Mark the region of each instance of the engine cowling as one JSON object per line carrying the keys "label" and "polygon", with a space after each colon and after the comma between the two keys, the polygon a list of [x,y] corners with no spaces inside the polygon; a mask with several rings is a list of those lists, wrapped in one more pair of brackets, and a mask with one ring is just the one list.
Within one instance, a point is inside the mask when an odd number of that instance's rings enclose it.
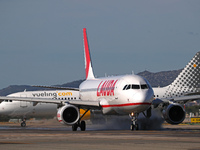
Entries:
{"label": "engine cowling", "polygon": [[74,124],[79,120],[80,116],[79,109],[76,107],[72,105],[67,104],[67,105],[64,106],[58,109],[57,113],[57,117],[58,121],[67,125],[72,125]]}
{"label": "engine cowling", "polygon": [[163,114],[164,118],[168,123],[173,124],[178,124],[183,122],[185,118],[185,111],[183,107],[181,105],[177,104],[170,104],[170,106],[169,104],[165,110],[163,110]]}

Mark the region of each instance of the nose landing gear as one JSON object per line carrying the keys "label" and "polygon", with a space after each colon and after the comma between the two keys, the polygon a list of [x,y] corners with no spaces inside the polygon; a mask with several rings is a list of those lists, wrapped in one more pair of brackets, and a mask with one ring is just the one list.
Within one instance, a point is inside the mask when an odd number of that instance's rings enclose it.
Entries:
{"label": "nose landing gear", "polygon": [[132,122],[130,128],[132,131],[135,130],[139,130],[138,119],[138,117],[139,113],[135,113],[134,115],[133,111],[129,116],[130,116]]}
{"label": "nose landing gear", "polygon": [[[130,128],[132,131],[135,130],[143,129],[142,128],[141,123],[139,128],[138,119],[139,113],[135,113],[131,112],[133,113],[129,114],[130,117],[132,122]],[[146,110],[146,114],[143,112],[142,112],[145,117],[146,119],[147,117],[147,119],[151,117],[151,106],[150,108]]]}

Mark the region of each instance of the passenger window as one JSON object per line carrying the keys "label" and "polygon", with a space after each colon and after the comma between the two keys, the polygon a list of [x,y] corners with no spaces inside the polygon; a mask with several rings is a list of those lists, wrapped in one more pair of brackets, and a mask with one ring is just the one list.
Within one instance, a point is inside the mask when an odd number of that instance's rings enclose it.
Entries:
{"label": "passenger window", "polygon": [[148,89],[148,85],[147,84],[143,84],[142,86],[141,84],[141,89]]}
{"label": "passenger window", "polygon": [[140,86],[138,85],[134,85],[133,83],[132,88],[133,89],[140,89]]}

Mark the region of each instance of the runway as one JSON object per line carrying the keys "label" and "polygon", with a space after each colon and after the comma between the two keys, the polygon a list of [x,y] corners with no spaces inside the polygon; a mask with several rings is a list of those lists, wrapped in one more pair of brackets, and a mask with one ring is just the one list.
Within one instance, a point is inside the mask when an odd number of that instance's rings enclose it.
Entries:
{"label": "runway", "polygon": [[116,150],[127,149],[150,149],[154,150],[159,149],[167,149],[196,150],[200,150],[200,125],[179,125],[175,126],[169,125],[164,125],[163,129],[159,130],[145,130],[141,131],[119,130],[101,130],[103,129],[96,130],[91,126],[89,126],[89,130],[85,131],[78,131],[74,132],[68,127],[64,127],[61,125],[55,126],[57,125],[45,124],[32,124],[24,128],[20,127],[16,124],[12,124],[8,126],[4,125],[0,125],[0,149],[12,150],[14,149],[27,150],[40,149],[44,150],[57,149],[79,149],[77,150],[94,149],[98,150],[102,149],[109,150],[113,149]]}

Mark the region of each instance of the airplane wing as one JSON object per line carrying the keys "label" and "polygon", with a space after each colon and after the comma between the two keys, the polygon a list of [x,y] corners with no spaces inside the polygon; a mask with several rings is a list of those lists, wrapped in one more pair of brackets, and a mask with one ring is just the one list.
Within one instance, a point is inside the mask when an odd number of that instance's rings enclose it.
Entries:
{"label": "airplane wing", "polygon": [[102,108],[99,101],[88,101],[76,100],[72,100],[68,102],[70,103],[68,104],[71,104],[79,107],[85,109],[91,108],[96,109],[101,109]]}
{"label": "airplane wing", "polygon": [[35,98],[20,97],[14,97],[4,96],[0,96],[0,100],[6,100],[21,101],[36,102],[50,103],[57,104],[61,104],[63,100],[49,99]]}
{"label": "airplane wing", "polygon": [[200,100],[200,95],[191,95],[189,96],[177,97],[170,99],[161,99],[163,98],[159,99],[154,99],[152,103],[152,105],[157,106],[161,103],[168,103],[172,102],[184,104],[188,102],[189,101],[191,101]]}
{"label": "airplane wing", "polygon": [[6,100],[21,101],[33,102],[40,103],[46,103],[59,104],[63,105],[68,104],[74,105],[80,108],[88,109],[92,108],[93,109],[101,109],[101,106],[99,102],[97,101],[90,101],[74,100],[66,100],[54,99],[38,98],[34,98],[22,97],[18,97],[0,96],[0,101]]}
{"label": "airplane wing", "polygon": [[189,96],[177,97],[173,99],[171,99],[175,102],[181,102],[185,103],[189,101],[191,101],[200,100],[200,95],[191,95]]}
{"label": "airplane wing", "polygon": [[62,87],[50,86],[42,86],[32,85],[32,87],[37,87],[44,88],[57,89],[68,90],[79,91],[79,88],[66,87]]}

